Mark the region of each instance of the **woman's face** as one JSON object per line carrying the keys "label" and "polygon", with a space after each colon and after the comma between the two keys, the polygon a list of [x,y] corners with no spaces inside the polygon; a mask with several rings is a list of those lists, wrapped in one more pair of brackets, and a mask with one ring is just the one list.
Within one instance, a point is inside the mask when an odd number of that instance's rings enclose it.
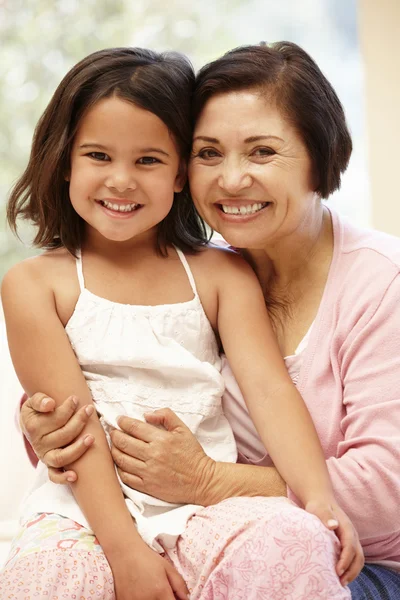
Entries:
{"label": "woman's face", "polygon": [[263,99],[257,91],[240,91],[221,94],[210,99],[205,106],[195,127],[192,155],[189,166],[189,177],[192,196],[200,215],[232,245],[239,248],[263,249],[275,244],[304,226],[310,213],[319,205],[317,194],[313,191],[317,185],[313,180],[312,165],[303,141],[292,125],[285,119],[276,106]]}

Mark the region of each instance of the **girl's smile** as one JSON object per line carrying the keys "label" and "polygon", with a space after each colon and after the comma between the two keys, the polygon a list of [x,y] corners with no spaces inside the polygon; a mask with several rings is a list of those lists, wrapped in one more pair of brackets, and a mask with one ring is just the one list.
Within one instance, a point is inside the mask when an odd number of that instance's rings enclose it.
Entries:
{"label": "girl's smile", "polygon": [[182,189],[180,174],[180,157],[173,138],[165,124],[154,114],[116,96],[112,96],[98,101],[81,120],[71,153],[70,190],[70,200],[75,210],[86,223],[86,241],[105,239],[116,242],[126,242],[143,235],[154,241],[157,226],[168,214],[173,204],[174,194]]}

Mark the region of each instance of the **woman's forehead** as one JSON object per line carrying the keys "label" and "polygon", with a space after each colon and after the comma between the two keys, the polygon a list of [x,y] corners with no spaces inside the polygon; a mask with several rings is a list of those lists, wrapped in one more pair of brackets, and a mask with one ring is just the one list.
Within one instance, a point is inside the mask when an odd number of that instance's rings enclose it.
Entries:
{"label": "woman's forehead", "polygon": [[277,106],[275,101],[269,100],[258,92],[252,91],[238,91],[220,94],[209,99],[200,115],[195,127],[195,137],[208,136],[217,137],[217,134],[234,134],[244,140],[250,137],[271,136],[280,137],[290,135],[292,127]]}

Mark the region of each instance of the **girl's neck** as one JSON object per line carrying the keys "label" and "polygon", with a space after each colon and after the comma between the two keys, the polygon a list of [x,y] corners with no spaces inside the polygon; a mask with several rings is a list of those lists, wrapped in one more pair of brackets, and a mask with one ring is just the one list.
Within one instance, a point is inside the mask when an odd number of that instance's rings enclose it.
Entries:
{"label": "girl's neck", "polygon": [[122,241],[118,241],[110,240],[99,234],[96,230],[88,227],[82,247],[82,251],[87,254],[94,254],[108,258],[112,260],[115,259],[122,262],[127,258],[137,257],[138,259],[145,254],[157,254],[157,230],[154,228],[130,239]]}
{"label": "girl's neck", "polygon": [[281,296],[293,297],[293,292],[304,285],[312,285],[313,281],[322,277],[326,277],[332,257],[333,247],[333,233],[330,213],[327,208],[320,204],[315,211],[311,212],[306,221],[298,230],[272,246],[267,246],[261,250],[245,249],[244,255],[255,270],[266,296],[274,295],[274,289]]}

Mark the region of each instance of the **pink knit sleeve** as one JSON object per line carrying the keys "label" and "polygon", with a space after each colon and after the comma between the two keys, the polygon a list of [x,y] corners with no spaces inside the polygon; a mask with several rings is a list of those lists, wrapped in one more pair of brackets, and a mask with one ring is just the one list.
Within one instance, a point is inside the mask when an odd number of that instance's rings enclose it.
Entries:
{"label": "pink knit sleeve", "polygon": [[[338,446],[337,457],[330,458],[327,462],[338,502],[354,522],[369,560],[379,559],[392,546],[395,555],[400,555],[400,274],[390,284],[382,300],[370,319],[357,333],[353,331],[343,343],[339,355],[339,364],[343,386],[343,402],[346,412],[341,422],[344,439]],[[381,545],[385,538],[386,550]]]}

